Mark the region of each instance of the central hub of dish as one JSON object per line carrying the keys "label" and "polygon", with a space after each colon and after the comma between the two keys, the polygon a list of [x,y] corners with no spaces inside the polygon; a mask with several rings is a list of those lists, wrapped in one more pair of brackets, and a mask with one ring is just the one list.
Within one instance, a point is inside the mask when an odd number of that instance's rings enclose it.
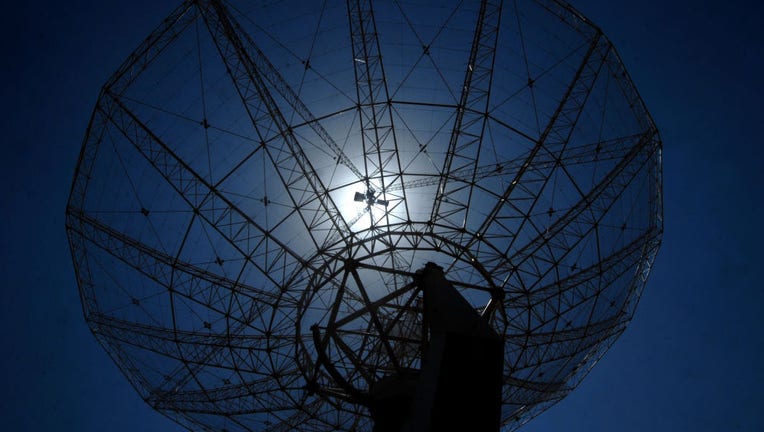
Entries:
{"label": "central hub of dish", "polygon": [[305,289],[298,303],[297,330],[297,362],[310,390],[332,399],[352,400],[360,403],[389,379],[414,374],[421,368],[423,353],[429,337],[424,315],[423,294],[414,279],[415,271],[428,262],[436,263],[444,269],[447,278],[478,314],[488,313],[497,303],[497,290],[490,277],[466,249],[426,230],[418,231],[410,227],[400,232],[365,232],[366,236],[343,247],[315,255],[309,262],[321,264],[311,269]]}

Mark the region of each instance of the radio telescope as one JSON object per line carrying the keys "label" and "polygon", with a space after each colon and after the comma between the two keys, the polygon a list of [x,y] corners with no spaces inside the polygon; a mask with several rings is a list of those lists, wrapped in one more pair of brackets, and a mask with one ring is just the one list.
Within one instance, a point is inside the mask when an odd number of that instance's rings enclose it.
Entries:
{"label": "radio telescope", "polygon": [[477,430],[513,430],[572,391],[625,328],[633,314],[658,249],[662,232],[661,140],[655,126],[610,40],[593,24],[562,0],[335,2],[196,0],[184,2],[135,50],[102,88],[85,137],[66,212],[66,225],[86,320],[97,338],[148,405],[193,431],[363,431],[434,430],[440,421],[456,426],[462,417]]}

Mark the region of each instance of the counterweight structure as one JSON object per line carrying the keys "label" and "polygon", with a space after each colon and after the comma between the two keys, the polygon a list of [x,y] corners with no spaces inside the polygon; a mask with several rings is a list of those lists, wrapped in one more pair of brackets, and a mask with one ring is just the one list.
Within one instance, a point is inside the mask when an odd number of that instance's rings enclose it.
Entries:
{"label": "counterweight structure", "polygon": [[[634,312],[659,247],[662,231],[661,140],[654,124],[612,44],[598,28],[565,2],[548,0],[284,2],[189,0],[173,11],[104,84],[86,133],[66,210],[66,225],[86,320],[99,341],[149,405],[193,431],[330,431],[394,430],[427,421],[418,407],[452,403],[448,392],[430,397],[417,390],[434,383],[436,371],[454,369],[454,363],[432,361],[457,346],[497,354],[497,416],[503,430],[514,430],[570,392],[624,330]],[[444,321],[432,307],[444,298],[453,312],[464,319]],[[393,421],[388,413],[408,409],[410,414]],[[484,362],[465,353],[465,362]]]}

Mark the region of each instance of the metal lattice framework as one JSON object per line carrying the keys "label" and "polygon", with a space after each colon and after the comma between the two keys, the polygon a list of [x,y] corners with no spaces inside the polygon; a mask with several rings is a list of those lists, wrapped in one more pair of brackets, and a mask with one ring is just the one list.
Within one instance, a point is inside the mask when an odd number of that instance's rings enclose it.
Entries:
{"label": "metal lattice framework", "polygon": [[378,380],[420,368],[427,336],[422,317],[422,294],[411,276],[426,262],[438,263],[454,286],[505,340],[502,424],[511,431],[570,392],[624,329],[633,314],[659,246],[662,230],[661,141],[655,126],[609,39],[567,3],[549,0],[432,1],[262,2],[196,0],[183,3],[144,41],[103,87],[84,140],[67,209],[67,228],[85,315],[94,334],[145,400],[156,409],[191,429],[220,431],[371,430],[372,422],[361,400]]}

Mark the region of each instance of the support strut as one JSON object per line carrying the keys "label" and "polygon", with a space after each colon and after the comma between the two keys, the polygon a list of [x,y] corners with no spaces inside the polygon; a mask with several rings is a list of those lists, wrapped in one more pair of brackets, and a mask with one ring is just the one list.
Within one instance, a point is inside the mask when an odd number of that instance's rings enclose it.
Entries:
{"label": "support strut", "polygon": [[[368,407],[374,423],[374,432],[431,432],[449,430],[480,432],[497,432],[500,426],[503,376],[503,338],[488,324],[489,314],[482,316],[465,299],[444,276],[443,269],[434,263],[429,263],[415,274],[415,282],[423,294],[424,303],[422,332],[426,340],[422,352],[421,369],[398,368],[396,372],[377,381],[365,392],[352,386],[333,365],[330,358],[326,355],[318,326],[312,326],[313,339],[318,355],[317,363],[325,369],[344,394],[343,399]],[[330,392],[322,391],[326,395],[331,396]]]}
{"label": "support strut", "polygon": [[503,359],[503,340],[462,296],[444,276],[442,268],[433,263],[429,263],[417,272],[416,281],[424,294],[424,331],[429,333],[429,339],[424,351],[422,369],[414,375],[405,374],[381,381],[371,391],[372,406],[370,410],[375,423],[374,432],[410,432],[456,430],[482,432],[497,432],[500,426]]}

